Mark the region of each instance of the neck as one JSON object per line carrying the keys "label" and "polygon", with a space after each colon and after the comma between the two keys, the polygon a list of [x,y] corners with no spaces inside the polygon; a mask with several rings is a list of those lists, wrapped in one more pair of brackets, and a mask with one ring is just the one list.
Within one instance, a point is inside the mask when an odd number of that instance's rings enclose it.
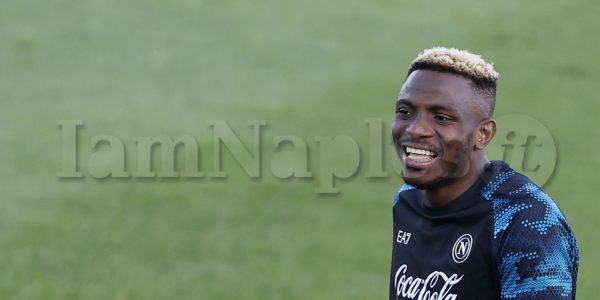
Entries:
{"label": "neck", "polygon": [[431,207],[441,207],[453,201],[470,188],[477,180],[482,173],[485,167],[490,161],[484,156],[470,163],[473,167],[467,174],[459,178],[457,178],[451,182],[434,190],[425,190],[425,205]]}

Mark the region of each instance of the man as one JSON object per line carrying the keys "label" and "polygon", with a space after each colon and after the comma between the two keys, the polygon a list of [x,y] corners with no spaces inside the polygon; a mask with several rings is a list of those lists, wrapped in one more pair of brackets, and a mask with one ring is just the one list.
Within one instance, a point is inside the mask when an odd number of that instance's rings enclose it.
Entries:
{"label": "man", "polygon": [[564,216],[551,198],[525,176],[517,173],[502,161],[489,161],[484,151],[494,136],[497,126],[492,117],[495,103],[497,72],[479,56],[458,49],[432,48],[421,53],[412,63],[396,104],[396,112],[392,130],[393,141],[403,166],[402,174],[406,184],[398,190],[393,208],[394,233],[390,289],[390,299],[446,300],[453,299],[575,299],[578,263],[578,249],[575,238]]}

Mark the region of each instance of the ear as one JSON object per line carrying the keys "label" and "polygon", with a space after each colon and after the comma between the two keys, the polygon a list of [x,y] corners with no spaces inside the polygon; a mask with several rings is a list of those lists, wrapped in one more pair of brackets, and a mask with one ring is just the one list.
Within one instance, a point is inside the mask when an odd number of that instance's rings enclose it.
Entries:
{"label": "ear", "polygon": [[474,147],[478,150],[483,150],[492,140],[496,132],[496,122],[492,119],[486,119],[479,124],[479,127],[475,135]]}

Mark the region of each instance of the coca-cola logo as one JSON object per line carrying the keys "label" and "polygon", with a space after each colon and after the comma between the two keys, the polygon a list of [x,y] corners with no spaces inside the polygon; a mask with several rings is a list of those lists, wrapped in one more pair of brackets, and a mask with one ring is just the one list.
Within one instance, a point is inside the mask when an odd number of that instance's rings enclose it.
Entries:
{"label": "coca-cola logo", "polygon": [[450,293],[453,286],[460,282],[464,275],[453,274],[449,276],[440,271],[434,271],[425,278],[406,276],[407,266],[405,263],[404,265],[400,266],[396,272],[394,281],[395,283],[396,299],[438,300],[453,300],[457,299],[457,294]]}

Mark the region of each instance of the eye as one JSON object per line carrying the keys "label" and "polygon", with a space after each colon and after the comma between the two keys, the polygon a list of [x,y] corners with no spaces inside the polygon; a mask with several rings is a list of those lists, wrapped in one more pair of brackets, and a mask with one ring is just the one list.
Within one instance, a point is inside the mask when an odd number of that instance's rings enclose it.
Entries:
{"label": "eye", "polygon": [[446,115],[437,114],[439,115],[435,115],[434,117],[437,122],[441,124],[447,124],[454,120],[450,117]]}
{"label": "eye", "polygon": [[412,112],[405,108],[399,107],[397,108],[396,109],[396,115],[401,118],[405,119],[410,117],[412,116]]}

